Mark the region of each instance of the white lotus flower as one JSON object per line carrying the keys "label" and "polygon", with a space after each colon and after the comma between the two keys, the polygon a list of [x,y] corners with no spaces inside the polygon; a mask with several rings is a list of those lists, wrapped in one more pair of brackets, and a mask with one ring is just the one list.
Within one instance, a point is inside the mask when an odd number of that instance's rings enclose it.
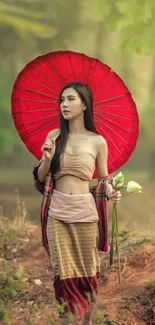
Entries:
{"label": "white lotus flower", "polygon": [[115,189],[117,189],[123,186],[124,182],[124,174],[123,176],[122,172],[121,172],[117,174],[113,179],[112,183]]}
{"label": "white lotus flower", "polygon": [[40,279],[35,279],[34,282],[37,286],[41,286],[42,283]]}
{"label": "white lotus flower", "polygon": [[134,181],[130,181],[129,183],[128,181],[127,188],[127,192],[129,193],[138,194],[142,193],[142,188],[139,184]]}

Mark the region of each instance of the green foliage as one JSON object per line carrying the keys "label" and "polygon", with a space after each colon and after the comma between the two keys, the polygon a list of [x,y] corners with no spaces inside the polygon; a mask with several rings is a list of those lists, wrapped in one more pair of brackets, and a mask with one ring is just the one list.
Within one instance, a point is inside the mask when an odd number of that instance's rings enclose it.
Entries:
{"label": "green foliage", "polygon": [[123,229],[120,231],[119,232],[119,236],[125,238],[123,237],[127,238],[130,237],[131,233],[130,231]]}
{"label": "green foliage", "polygon": [[63,300],[62,304],[57,304],[57,309],[59,314],[64,315],[65,315],[66,302],[64,301]]}
{"label": "green foliage", "polygon": [[18,270],[16,272],[12,269],[5,263],[4,262],[2,271],[0,274],[0,299],[4,302],[6,302],[10,299],[16,296],[18,291],[23,290],[24,290],[25,287],[23,282],[22,281],[23,277],[24,279],[24,270],[22,266],[20,266]]}
{"label": "green foliage", "polygon": [[97,318],[94,320],[94,324],[97,325],[97,324],[100,325],[102,324],[107,325],[125,325],[124,323],[120,322],[119,323],[115,321],[110,319],[109,314],[105,314],[104,313],[103,318]]}
{"label": "green foliage", "polygon": [[105,25],[111,30],[115,30],[117,21],[118,13],[118,11],[115,3],[111,0],[107,1],[108,0],[98,0],[94,2],[93,1],[94,15],[94,19],[97,21],[104,21]]}
{"label": "green foliage", "polygon": [[10,302],[16,296],[19,291],[23,291],[25,288],[25,286],[22,280],[23,280],[24,276],[24,270],[22,266],[18,268],[15,272],[6,262],[1,262],[0,269],[0,321],[5,321],[6,324],[11,324],[11,318],[12,310]]}
{"label": "green foliage", "polygon": [[155,279],[151,280],[148,284],[147,287],[146,287],[152,299],[153,298],[155,297]]}
{"label": "green foliage", "polygon": [[[41,12],[33,11],[29,10],[21,5],[15,3],[11,4],[3,1],[0,4],[0,24],[4,25],[9,26],[14,29],[19,36],[23,38],[28,37],[32,34],[39,35],[37,36],[43,37],[47,36],[50,37],[56,33],[55,29],[51,26],[44,23],[42,23],[40,18],[43,18],[43,13]],[[25,0],[25,5],[30,2]],[[39,0],[38,3],[42,2]],[[31,3],[33,3],[33,0],[32,1]]]}
{"label": "green foliage", "polygon": [[1,232],[0,233],[0,240],[3,241],[4,244],[7,244],[12,245],[10,244],[15,243],[17,238],[15,230],[11,227],[7,226],[7,228],[2,228],[0,227]]}
{"label": "green foliage", "polygon": [[120,0],[116,1],[110,0],[97,0],[94,2],[93,0],[94,18],[98,21],[104,21],[105,25],[108,30],[115,31],[117,30],[121,35],[120,48],[128,52],[135,52],[139,53],[148,54],[155,52],[155,40],[154,36],[155,26],[155,21],[154,17],[155,11],[155,2],[152,0],[143,0],[139,1],[131,0]]}
{"label": "green foliage", "polygon": [[10,306],[7,306],[2,303],[1,302],[0,313],[0,321],[4,321],[6,324],[10,325],[11,323],[11,318],[12,310]]}
{"label": "green foliage", "polygon": [[122,303],[123,301],[124,308],[128,309],[130,312],[132,310],[133,304],[135,304],[137,302],[137,298],[132,296],[123,296],[122,298],[121,296]]}
{"label": "green foliage", "polygon": [[12,120],[10,108],[10,102],[12,87],[15,79],[17,75],[28,62],[41,53],[51,51],[54,47],[59,48],[66,48],[68,42],[74,34],[75,31],[79,23],[79,17],[81,10],[81,2],[77,0],[70,2],[67,0],[60,1],[54,0],[52,2],[48,0],[43,1],[41,0],[12,0],[10,5],[10,0],[4,0],[0,2],[0,29],[1,47],[3,51],[0,55],[2,64],[0,66],[1,70],[0,91],[1,92],[0,103],[0,136],[1,140],[0,145],[0,149],[3,154],[11,150],[14,154],[14,146],[18,144],[22,144],[21,140],[18,135]]}

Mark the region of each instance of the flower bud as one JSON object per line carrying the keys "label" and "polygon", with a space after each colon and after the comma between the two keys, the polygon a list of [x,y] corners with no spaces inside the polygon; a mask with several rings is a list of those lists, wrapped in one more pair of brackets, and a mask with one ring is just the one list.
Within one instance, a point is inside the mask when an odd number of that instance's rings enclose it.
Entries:
{"label": "flower bud", "polygon": [[134,181],[130,181],[129,183],[128,181],[127,188],[127,192],[129,193],[138,194],[142,193],[142,188],[139,184]]}
{"label": "flower bud", "polygon": [[112,183],[115,189],[118,189],[123,186],[124,182],[124,174],[123,176],[122,172],[121,172],[117,174],[113,179]]}

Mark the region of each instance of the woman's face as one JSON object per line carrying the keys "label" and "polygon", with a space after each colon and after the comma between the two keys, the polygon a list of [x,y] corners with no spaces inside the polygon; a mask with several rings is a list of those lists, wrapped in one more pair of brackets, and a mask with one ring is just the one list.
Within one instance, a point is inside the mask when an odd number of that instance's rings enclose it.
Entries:
{"label": "woman's face", "polygon": [[80,115],[82,115],[85,109],[85,107],[80,98],[78,93],[72,88],[67,88],[69,89],[65,89],[62,94],[60,100],[60,108],[63,118],[67,120],[70,120],[74,119]]}

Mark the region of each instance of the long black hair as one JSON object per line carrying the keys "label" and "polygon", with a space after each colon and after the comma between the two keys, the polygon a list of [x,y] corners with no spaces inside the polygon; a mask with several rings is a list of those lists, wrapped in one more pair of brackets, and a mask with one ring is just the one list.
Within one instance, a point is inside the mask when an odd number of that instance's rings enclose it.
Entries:
{"label": "long black hair", "polygon": [[[69,88],[71,88],[75,90],[78,94],[82,102],[86,107],[84,111],[84,125],[86,129],[95,133],[98,133],[95,127],[93,119],[93,95],[89,87],[85,84],[77,82],[72,82],[70,83],[65,85],[61,91],[59,98],[59,103],[60,105],[61,98],[63,91]],[[64,152],[67,141],[69,129],[69,121],[64,119],[62,114],[60,111],[60,134],[56,141],[56,148],[55,153],[51,162],[51,168],[52,174],[56,173],[57,169],[58,171],[60,167],[60,154]]]}

